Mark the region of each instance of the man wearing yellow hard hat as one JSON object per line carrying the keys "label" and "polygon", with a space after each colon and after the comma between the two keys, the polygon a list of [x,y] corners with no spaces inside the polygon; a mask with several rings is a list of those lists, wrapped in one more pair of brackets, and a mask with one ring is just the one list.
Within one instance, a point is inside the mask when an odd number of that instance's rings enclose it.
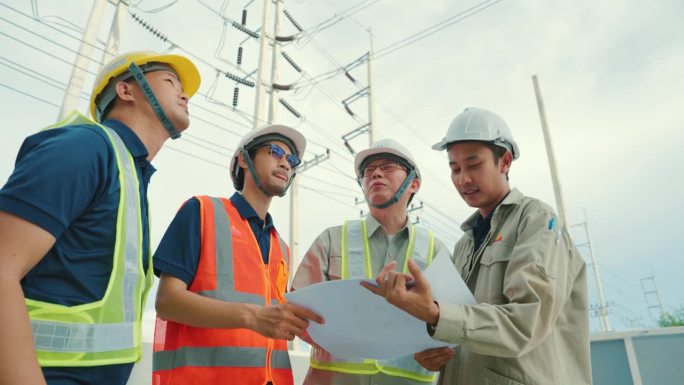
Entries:
{"label": "man wearing yellow hard hat", "polygon": [[155,170],[150,162],[169,137],[176,139],[189,126],[188,99],[199,89],[200,75],[194,64],[185,57],[147,52],[131,52],[117,57],[103,67],[96,79],[90,101],[92,120],[78,113],[27,138],[19,151],[14,171],[0,192],[0,285],[5,298],[0,320],[0,384],[126,384],[134,362],[141,358],[141,315],[146,295],[152,281],[147,198],[147,186]]}

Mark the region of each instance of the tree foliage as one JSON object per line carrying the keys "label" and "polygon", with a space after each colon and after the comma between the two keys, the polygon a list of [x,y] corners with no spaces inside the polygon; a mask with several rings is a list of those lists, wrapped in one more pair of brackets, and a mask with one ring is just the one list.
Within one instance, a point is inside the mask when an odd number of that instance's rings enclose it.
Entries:
{"label": "tree foliage", "polygon": [[684,326],[684,305],[677,310],[669,312],[669,311],[662,314],[658,322],[660,327],[665,327]]}

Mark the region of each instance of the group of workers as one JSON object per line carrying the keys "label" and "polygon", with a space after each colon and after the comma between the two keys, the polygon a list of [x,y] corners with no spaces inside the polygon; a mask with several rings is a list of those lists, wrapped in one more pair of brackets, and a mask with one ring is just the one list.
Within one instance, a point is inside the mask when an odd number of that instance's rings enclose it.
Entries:
{"label": "group of workers", "polygon": [[[508,385],[591,384],[586,266],[551,207],[509,186],[508,172],[521,153],[507,125],[496,113],[480,108],[467,108],[453,120],[445,135],[432,149],[447,152],[453,185],[467,205],[477,210],[460,226],[464,233],[451,254],[429,229],[409,223],[407,208],[421,186],[421,170],[409,149],[392,139],[382,139],[355,155],[354,172],[368,205],[368,217],[325,229],[308,249],[292,280],[291,291],[328,280],[360,278],[375,279],[376,285],[364,284],[367,289],[425,323],[426,333],[446,346],[388,360],[339,359],[320,346],[306,333],[310,322],[325,323],[317,313],[285,301],[292,258],[268,211],[273,198],[285,195],[305,152],[306,138],[295,129],[275,124],[250,132],[237,145],[228,170],[236,191],[229,199],[196,195],[181,205],[153,255],[150,250],[147,187],[155,168],[150,163],[169,138],[176,139],[189,127],[188,101],[199,88],[201,76],[193,63],[181,55],[133,52],[118,56],[100,70],[90,100],[91,118],[76,114],[27,138],[19,150],[14,171],[0,191],[0,288],[6,301],[0,317],[0,384],[127,384],[134,363],[141,358],[141,322],[146,297],[156,274],[160,279],[157,294],[152,383],[156,385],[194,384],[293,385],[287,342],[298,336],[313,345],[305,385],[470,384]],[[438,256],[449,257],[478,302],[472,305],[436,301],[422,271]]]}

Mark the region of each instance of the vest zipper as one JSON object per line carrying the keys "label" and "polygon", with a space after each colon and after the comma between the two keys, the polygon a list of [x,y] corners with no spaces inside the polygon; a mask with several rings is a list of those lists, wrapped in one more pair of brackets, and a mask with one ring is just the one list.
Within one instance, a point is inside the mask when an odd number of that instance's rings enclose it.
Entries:
{"label": "vest zipper", "polygon": [[[271,302],[271,294],[270,273],[269,269],[272,261],[271,254],[269,257],[269,265],[263,265],[265,278],[264,283],[264,290],[265,288],[264,296],[266,300],[265,306],[270,306]],[[268,342],[266,355],[266,359],[267,381],[273,383],[273,378],[271,365],[271,361],[272,353],[274,346],[274,340],[270,338],[267,339]]]}

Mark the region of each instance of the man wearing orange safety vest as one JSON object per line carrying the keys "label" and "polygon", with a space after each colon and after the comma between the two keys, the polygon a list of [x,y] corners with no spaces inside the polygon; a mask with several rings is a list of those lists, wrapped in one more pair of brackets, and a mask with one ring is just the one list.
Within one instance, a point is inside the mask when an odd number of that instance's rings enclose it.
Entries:
{"label": "man wearing orange safety vest", "polygon": [[156,304],[158,316],[155,335],[153,361],[153,385],[237,383],[247,385],[292,385],[293,381],[286,341],[304,333],[310,320],[321,323],[323,319],[311,311],[285,302],[284,295],[287,288],[290,256],[288,247],[278,234],[268,211],[272,198],[285,195],[304,153],[306,142],[304,136],[292,128],[280,125],[271,125],[251,132],[238,144],[230,165],[231,177],[236,191],[230,199],[199,196],[185,202],[167,230],[154,256],[155,272],[161,277]]}

